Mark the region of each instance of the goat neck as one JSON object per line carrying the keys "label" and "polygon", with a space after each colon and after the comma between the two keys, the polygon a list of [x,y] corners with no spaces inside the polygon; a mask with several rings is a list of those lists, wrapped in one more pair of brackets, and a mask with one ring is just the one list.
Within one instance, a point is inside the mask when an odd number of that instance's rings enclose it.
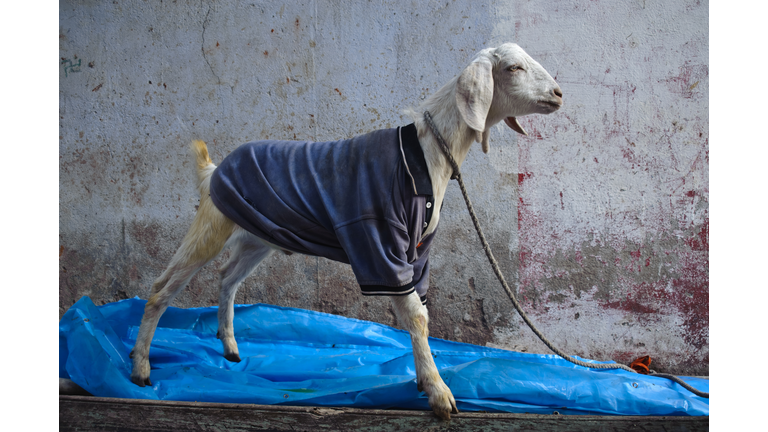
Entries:
{"label": "goat neck", "polygon": [[[444,154],[437,139],[424,118],[423,111],[429,111],[437,129],[446,143],[458,165],[461,166],[477,136],[476,131],[472,130],[462,119],[455,102],[455,87],[458,77],[456,77],[422,103],[417,110],[407,109],[407,114],[412,118],[417,129],[418,137],[428,168],[431,179],[435,201],[435,206],[439,209],[452,174],[453,169]],[[437,218],[434,217],[428,228],[427,233],[433,232],[437,224]]]}

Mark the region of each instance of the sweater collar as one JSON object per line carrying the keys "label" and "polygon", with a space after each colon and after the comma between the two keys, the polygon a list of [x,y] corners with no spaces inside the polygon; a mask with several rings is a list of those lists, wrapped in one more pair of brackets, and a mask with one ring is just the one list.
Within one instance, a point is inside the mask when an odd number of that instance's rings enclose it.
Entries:
{"label": "sweater collar", "polygon": [[419,142],[415,125],[412,123],[408,125],[401,127],[400,134],[402,141],[402,146],[405,162],[407,166],[407,171],[413,183],[417,195],[433,195],[432,184],[425,158]]}

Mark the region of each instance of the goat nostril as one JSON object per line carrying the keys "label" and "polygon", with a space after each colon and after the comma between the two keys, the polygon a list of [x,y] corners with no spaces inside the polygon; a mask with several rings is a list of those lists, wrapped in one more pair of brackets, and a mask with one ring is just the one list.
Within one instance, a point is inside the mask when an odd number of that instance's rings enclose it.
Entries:
{"label": "goat nostril", "polygon": [[553,90],[553,93],[557,96],[561,98],[562,98],[563,95],[562,92],[560,88],[557,88]]}

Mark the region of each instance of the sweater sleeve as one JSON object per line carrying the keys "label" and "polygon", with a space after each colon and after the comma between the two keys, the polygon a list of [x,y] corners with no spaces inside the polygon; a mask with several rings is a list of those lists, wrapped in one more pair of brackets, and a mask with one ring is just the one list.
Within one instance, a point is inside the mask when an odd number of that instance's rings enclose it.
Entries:
{"label": "sweater sleeve", "polygon": [[[414,265],[408,262],[407,252],[412,241],[408,233],[403,229],[385,220],[370,218],[365,218],[335,229],[341,245],[346,252],[353,271],[364,295],[407,295],[415,290],[415,286],[421,278],[415,278]],[[418,267],[418,272],[421,277],[422,267]]]}

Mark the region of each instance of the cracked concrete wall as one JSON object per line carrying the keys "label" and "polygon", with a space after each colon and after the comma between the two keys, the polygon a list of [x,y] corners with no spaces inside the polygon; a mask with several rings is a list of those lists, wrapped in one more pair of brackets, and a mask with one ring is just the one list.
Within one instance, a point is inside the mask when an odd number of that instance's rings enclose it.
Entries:
{"label": "cracked concrete wall", "polygon": [[[709,341],[708,292],[708,2],[689,0],[679,2],[527,1],[358,2],[318,0],[298,2],[221,2],[60,1],[60,315],[81,296],[88,295],[98,304],[134,296],[147,298],[149,287],[177,248],[197,208],[193,163],[186,150],[190,139],[205,139],[215,163],[243,142],[264,138],[330,140],[408,123],[401,113],[456,75],[479,49],[509,41],[518,43],[554,76],[563,89],[565,106],[553,115],[521,118],[529,137],[518,136],[501,125],[491,131],[491,154],[472,150],[462,170],[485,232],[509,281],[534,320],[554,342],[568,352],[593,359],[626,361],[650,353],[658,371],[708,375]],[[532,352],[547,352],[516,315],[488,266],[456,185],[447,192],[438,236],[433,247],[430,295],[431,336]],[[316,257],[280,255],[269,258],[239,289],[237,303],[261,302],[310,309],[397,325],[388,300],[361,296],[349,267]],[[217,268],[227,258],[227,252],[198,274],[173,304],[184,308],[217,304]]]}

